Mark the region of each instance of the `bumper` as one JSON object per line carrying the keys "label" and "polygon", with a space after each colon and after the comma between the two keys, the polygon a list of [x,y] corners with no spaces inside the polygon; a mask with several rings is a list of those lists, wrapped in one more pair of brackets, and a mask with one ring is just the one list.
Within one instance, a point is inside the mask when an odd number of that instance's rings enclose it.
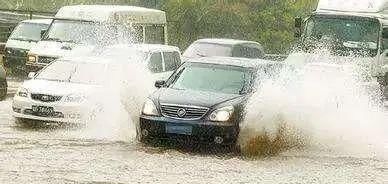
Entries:
{"label": "bumper", "polygon": [[28,72],[37,72],[46,66],[46,64],[41,64],[26,62],[26,68]]}
{"label": "bumper", "polygon": [[[179,120],[163,117],[158,117],[146,116],[142,115],[140,118],[140,126],[138,130],[141,135],[140,137],[148,139],[149,138],[177,140],[178,141],[189,139],[192,141],[202,143],[212,143],[214,142],[218,144],[235,144],[239,133],[239,126],[234,124],[217,123],[205,121],[197,120],[199,121],[193,121]],[[184,127],[189,129],[184,130],[172,131],[170,127]]]}
{"label": "bumper", "polygon": [[[13,112],[13,117],[17,118],[42,121],[49,122],[75,123],[82,123],[82,113],[84,108],[80,104],[62,103],[61,101],[55,102],[51,102],[47,103],[33,100],[29,98],[21,97],[15,95],[12,106]],[[39,106],[52,107],[54,111],[51,115],[45,115],[37,113],[32,110],[32,106]]]}

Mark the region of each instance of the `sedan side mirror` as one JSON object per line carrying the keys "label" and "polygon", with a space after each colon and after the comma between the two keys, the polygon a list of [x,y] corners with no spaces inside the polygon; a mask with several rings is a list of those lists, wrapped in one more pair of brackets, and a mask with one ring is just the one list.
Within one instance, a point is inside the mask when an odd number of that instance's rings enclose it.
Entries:
{"label": "sedan side mirror", "polygon": [[296,17],[295,20],[295,28],[299,28],[298,29],[302,28],[302,18],[300,17]]}
{"label": "sedan side mirror", "polygon": [[165,86],[166,82],[167,81],[161,80],[157,80],[155,83],[155,87],[157,88],[161,88]]}
{"label": "sedan side mirror", "polygon": [[28,78],[31,79],[35,77],[36,73],[35,72],[31,72],[29,73],[28,74]]}
{"label": "sedan side mirror", "polygon": [[41,38],[43,38],[43,37],[47,31],[48,30],[45,29],[41,30],[40,35]]}
{"label": "sedan side mirror", "polygon": [[298,17],[296,17],[295,20],[294,24],[295,23],[294,27],[295,25],[295,30],[294,37],[298,38],[301,37],[302,33],[302,18]]}

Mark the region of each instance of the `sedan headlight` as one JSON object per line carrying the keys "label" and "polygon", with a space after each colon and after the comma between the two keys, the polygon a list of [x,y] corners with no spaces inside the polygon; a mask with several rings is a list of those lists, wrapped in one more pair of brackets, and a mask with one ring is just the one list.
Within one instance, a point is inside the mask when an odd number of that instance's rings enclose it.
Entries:
{"label": "sedan headlight", "polygon": [[227,106],[215,110],[210,114],[209,118],[211,121],[220,122],[224,122],[229,120],[232,115],[234,111],[234,107],[232,106]]}
{"label": "sedan headlight", "polygon": [[17,95],[21,97],[28,97],[29,92],[28,91],[26,88],[20,87],[17,92]]}
{"label": "sedan headlight", "polygon": [[28,55],[28,59],[27,57],[28,62],[32,62],[32,63],[37,61],[37,57],[34,55]]}
{"label": "sedan headlight", "polygon": [[142,110],[142,114],[146,115],[157,116],[159,115],[158,111],[155,104],[154,103],[151,99],[147,99],[143,106]]}
{"label": "sedan headlight", "polygon": [[70,95],[69,95],[65,97],[65,102],[71,102],[80,103],[86,98],[82,95],[78,94],[72,94]]}

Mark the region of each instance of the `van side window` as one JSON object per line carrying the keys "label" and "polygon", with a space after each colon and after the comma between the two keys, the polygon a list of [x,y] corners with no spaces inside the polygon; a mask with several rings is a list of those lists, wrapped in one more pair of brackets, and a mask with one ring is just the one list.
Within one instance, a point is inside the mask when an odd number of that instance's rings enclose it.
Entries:
{"label": "van side window", "polygon": [[262,58],[264,54],[260,49],[254,46],[246,45],[238,45],[234,47],[232,53],[233,57],[251,58]]}
{"label": "van side window", "polygon": [[150,25],[145,27],[145,43],[154,44],[164,44],[165,39],[164,36],[164,27],[159,25]]}
{"label": "van side window", "polygon": [[140,25],[134,25],[131,30],[130,32],[131,38],[134,44],[135,43],[142,43],[143,41],[143,27]]}
{"label": "van side window", "polygon": [[155,52],[154,54],[153,52],[150,58],[150,62],[149,60],[148,66],[149,70],[154,73],[158,73],[163,72],[163,69],[162,56],[160,52]]}
{"label": "van side window", "polygon": [[180,54],[178,52],[174,51],[175,52],[165,52],[163,53],[165,65],[165,71],[172,71],[176,69],[180,64],[181,63]]}
{"label": "van side window", "polygon": [[232,52],[232,57],[244,57],[244,50],[242,46],[240,45],[236,45],[238,46],[234,46]]}
{"label": "van side window", "polygon": [[251,53],[251,58],[263,58],[264,56],[264,55],[263,51],[256,47],[250,47]]}

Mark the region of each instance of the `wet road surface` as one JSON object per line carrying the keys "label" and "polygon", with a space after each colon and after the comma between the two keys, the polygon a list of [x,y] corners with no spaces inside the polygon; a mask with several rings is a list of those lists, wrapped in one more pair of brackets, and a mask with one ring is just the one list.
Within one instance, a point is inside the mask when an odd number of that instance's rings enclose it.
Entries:
{"label": "wet road surface", "polygon": [[0,102],[0,183],[281,183],[285,184],[314,183],[373,183],[384,184],[388,183],[388,160],[365,157],[361,158],[336,155],[329,153],[285,153],[279,156],[257,159],[245,159],[238,155],[229,153],[223,154],[183,152],[176,149],[172,149],[145,147],[131,140],[121,141],[93,138],[92,136],[84,137],[81,132],[76,128],[60,127],[52,126],[36,128],[21,127],[15,124],[11,114],[11,99]]}

